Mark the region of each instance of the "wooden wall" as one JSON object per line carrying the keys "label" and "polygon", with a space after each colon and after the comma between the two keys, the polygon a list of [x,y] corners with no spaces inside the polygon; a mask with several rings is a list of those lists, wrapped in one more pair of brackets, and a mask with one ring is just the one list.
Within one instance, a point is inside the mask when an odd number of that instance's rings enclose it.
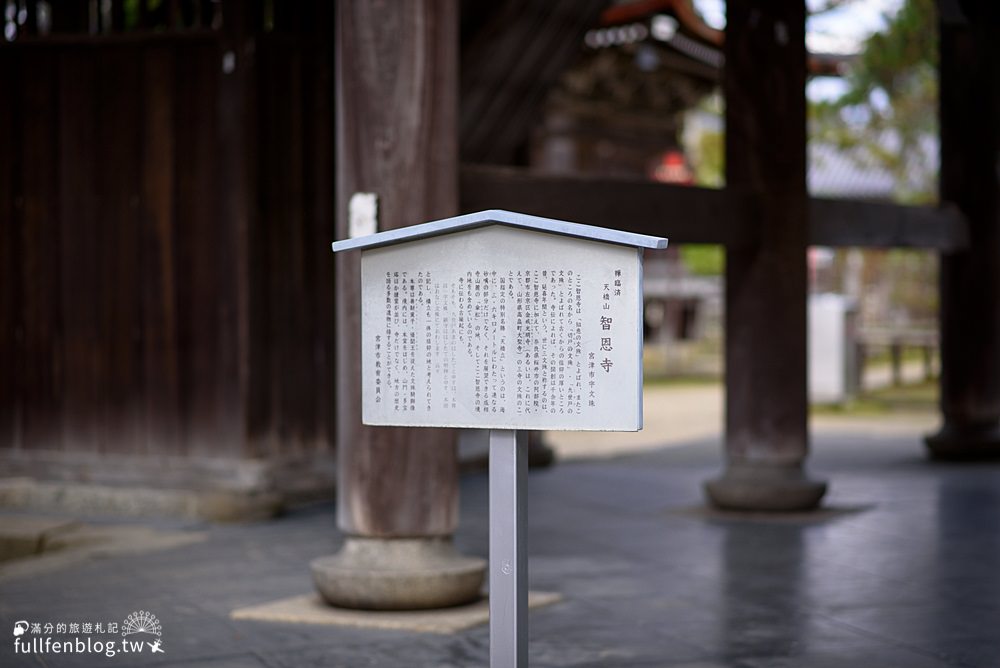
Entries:
{"label": "wooden wall", "polygon": [[329,451],[332,426],[333,217],[331,67],[326,32],[332,30],[332,11],[321,1],[276,11],[270,2],[224,4],[223,19],[243,14],[240,24],[219,22],[170,31],[136,30],[90,35],[83,31],[24,36],[0,47],[0,393],[0,451],[51,451],[229,457],[273,456]]}
{"label": "wooden wall", "polygon": [[334,408],[334,272],[330,244],[334,239],[334,122],[332,54],[333,4],[319,0],[315,13],[301,11],[284,16],[290,31],[269,33],[257,40],[258,76],[257,83],[259,120],[256,143],[260,151],[257,203],[260,219],[252,238],[251,275],[252,332],[250,361],[251,389],[248,406],[248,422],[251,438],[268,452],[325,448],[332,444]]}

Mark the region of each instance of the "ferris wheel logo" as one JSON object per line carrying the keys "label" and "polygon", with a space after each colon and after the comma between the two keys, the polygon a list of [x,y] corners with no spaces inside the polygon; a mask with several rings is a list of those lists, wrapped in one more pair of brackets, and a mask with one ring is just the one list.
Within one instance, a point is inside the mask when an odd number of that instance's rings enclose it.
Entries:
{"label": "ferris wheel logo", "polygon": [[138,633],[146,633],[158,636],[161,636],[161,625],[159,620],[151,612],[140,610],[133,612],[124,620],[122,634],[123,637]]}

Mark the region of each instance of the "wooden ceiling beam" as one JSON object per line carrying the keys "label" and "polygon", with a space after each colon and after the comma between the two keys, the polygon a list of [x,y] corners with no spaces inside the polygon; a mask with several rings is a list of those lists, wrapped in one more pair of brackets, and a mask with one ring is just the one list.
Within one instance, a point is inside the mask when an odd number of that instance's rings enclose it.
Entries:
{"label": "wooden ceiling beam", "polygon": [[[497,208],[640,233],[666,236],[676,243],[751,244],[756,236],[751,221],[757,205],[753,194],[727,189],[713,189],[663,184],[655,182],[533,174],[527,170],[479,165],[463,165],[460,171],[460,209],[464,213]],[[967,244],[966,222],[957,208],[949,204],[933,207],[813,197],[809,199],[809,244],[836,247],[858,246],[887,248],[892,247],[926,248],[945,252],[963,249]]]}

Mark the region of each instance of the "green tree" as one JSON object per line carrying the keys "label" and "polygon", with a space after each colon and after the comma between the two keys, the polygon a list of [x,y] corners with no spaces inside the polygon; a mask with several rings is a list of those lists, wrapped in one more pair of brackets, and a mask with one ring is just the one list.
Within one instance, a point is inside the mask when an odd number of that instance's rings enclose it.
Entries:
{"label": "green tree", "polygon": [[[935,137],[938,131],[937,104],[938,95],[937,74],[938,49],[935,0],[904,0],[897,14],[886,17],[886,28],[867,39],[845,77],[846,91],[839,99],[815,103],[810,106],[812,141],[832,143],[862,167],[882,169],[892,175],[895,185],[894,199],[911,204],[931,203],[937,198],[937,162]],[[924,325],[934,319],[937,310],[936,291],[926,288],[936,283],[937,259],[933,253],[906,249],[893,249],[885,252],[871,251],[864,254],[864,288],[859,296],[863,302],[880,294],[886,298],[885,304],[873,298],[874,309],[869,309],[872,321],[883,326]]]}
{"label": "green tree", "polygon": [[881,168],[893,175],[896,186],[895,199],[908,203],[926,203],[936,199],[936,159],[930,139],[937,134],[937,40],[935,0],[905,0],[898,12],[887,19],[887,29],[871,36],[846,76],[847,90],[838,100],[814,103],[811,107],[813,140],[832,144],[847,152],[861,166]]}

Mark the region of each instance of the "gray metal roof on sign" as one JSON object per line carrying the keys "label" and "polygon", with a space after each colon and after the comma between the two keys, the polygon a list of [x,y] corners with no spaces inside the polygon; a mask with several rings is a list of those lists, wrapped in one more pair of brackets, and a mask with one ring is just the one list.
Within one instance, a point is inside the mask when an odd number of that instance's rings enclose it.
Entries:
{"label": "gray metal roof on sign", "polygon": [[337,241],[332,244],[334,252],[356,249],[366,249],[436,236],[489,225],[498,224],[584,239],[634,247],[658,249],[666,248],[668,239],[664,238],[534,216],[501,210],[488,210],[387,231],[352,239]]}

